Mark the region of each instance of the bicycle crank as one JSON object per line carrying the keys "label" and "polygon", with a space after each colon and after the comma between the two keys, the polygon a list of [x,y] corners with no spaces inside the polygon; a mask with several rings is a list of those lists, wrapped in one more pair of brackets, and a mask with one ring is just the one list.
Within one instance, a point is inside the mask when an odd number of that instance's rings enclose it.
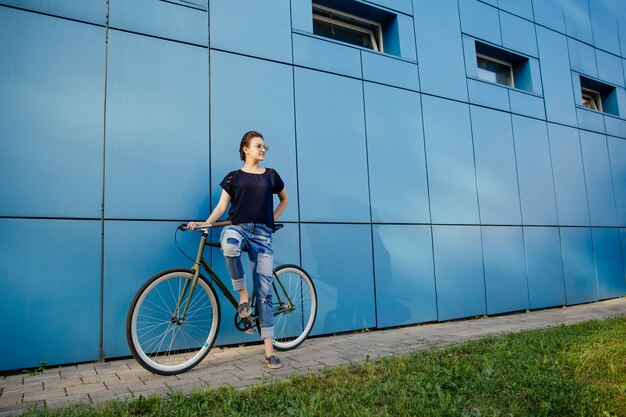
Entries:
{"label": "bicycle crank", "polygon": [[249,334],[253,334],[257,332],[256,325],[256,319],[252,316],[247,317],[242,319],[238,314],[235,314],[234,321],[235,327],[240,331],[245,332]]}

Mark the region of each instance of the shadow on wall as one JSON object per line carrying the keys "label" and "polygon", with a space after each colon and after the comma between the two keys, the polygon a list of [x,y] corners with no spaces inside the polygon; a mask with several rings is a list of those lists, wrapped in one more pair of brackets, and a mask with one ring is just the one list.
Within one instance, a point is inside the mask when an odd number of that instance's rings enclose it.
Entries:
{"label": "shadow on wall", "polygon": [[[373,230],[371,224],[312,224],[302,223],[302,244],[303,266],[312,275],[317,289],[319,304],[315,333],[322,334],[376,327],[376,293],[374,271],[372,238],[380,240]],[[402,303],[390,303],[384,307],[394,309],[393,313],[403,317],[410,315],[410,311],[405,305],[413,301],[407,296]],[[376,259],[387,271],[391,271],[391,262],[389,252],[384,248],[376,253]],[[383,288],[383,297],[392,297],[391,291],[393,286],[391,273],[383,277],[378,277]],[[363,203],[347,198],[335,199],[335,205],[364,210]]]}

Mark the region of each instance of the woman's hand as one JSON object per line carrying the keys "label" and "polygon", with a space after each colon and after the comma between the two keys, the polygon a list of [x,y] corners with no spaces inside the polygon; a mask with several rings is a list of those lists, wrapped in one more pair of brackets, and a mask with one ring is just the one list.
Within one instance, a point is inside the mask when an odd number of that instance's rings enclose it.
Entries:
{"label": "woman's hand", "polygon": [[188,228],[192,230],[198,227],[207,225],[209,223],[204,222],[200,222],[190,221],[187,225]]}

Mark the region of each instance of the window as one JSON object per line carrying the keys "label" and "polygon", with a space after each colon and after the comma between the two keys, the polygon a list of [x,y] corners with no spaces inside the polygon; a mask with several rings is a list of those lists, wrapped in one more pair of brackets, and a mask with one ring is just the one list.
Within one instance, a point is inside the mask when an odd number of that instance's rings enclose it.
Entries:
{"label": "window", "polygon": [[531,66],[529,58],[517,54],[482,42],[475,41],[476,58],[477,68],[477,77],[484,81],[495,83],[508,87],[522,90],[532,92],[533,90],[531,71]]}
{"label": "window", "polygon": [[617,95],[615,87],[587,77],[580,76],[581,95],[578,104],[587,109],[619,116]]}
{"label": "window", "polygon": [[380,23],[317,4],[313,4],[313,32],[318,35],[381,52],[383,52],[382,26]]}
{"label": "window", "polygon": [[602,111],[602,105],[601,96],[599,92],[586,88],[582,88],[582,103],[583,107],[593,110]]}
{"label": "window", "polygon": [[514,86],[512,65],[510,63],[492,58],[481,54],[477,54],[478,76],[480,79],[512,87]]}

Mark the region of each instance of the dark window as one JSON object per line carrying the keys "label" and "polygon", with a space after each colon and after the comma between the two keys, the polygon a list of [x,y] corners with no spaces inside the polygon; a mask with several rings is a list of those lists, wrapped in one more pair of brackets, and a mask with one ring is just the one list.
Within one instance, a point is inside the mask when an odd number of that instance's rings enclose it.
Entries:
{"label": "dark window", "polygon": [[480,79],[512,87],[514,86],[512,66],[510,63],[492,58],[481,54],[477,54],[478,76]]}
{"label": "dark window", "polygon": [[612,86],[593,79],[582,76],[580,76],[581,94],[581,100],[580,105],[585,108],[596,111],[619,116],[616,89]]}
{"label": "dark window", "polygon": [[499,84],[509,87],[532,92],[533,90],[532,84],[531,67],[528,58],[500,48],[480,42],[476,41],[476,56],[478,71],[477,77],[482,80]]}

